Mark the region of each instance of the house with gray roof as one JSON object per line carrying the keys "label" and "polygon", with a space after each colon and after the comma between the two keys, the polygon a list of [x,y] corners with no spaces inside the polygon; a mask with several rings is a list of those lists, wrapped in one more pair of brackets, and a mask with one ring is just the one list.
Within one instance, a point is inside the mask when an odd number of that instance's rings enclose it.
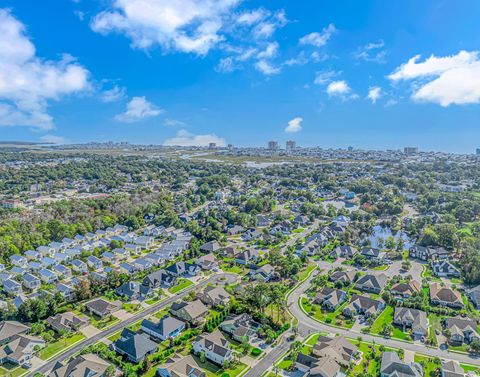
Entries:
{"label": "house with gray roof", "polygon": [[400,307],[396,307],[394,313],[393,324],[401,327],[404,332],[408,328],[412,329],[412,333],[415,338],[420,338],[428,335],[429,331],[429,326],[427,314],[423,311],[411,308]]}
{"label": "house with gray roof", "polygon": [[449,331],[450,335],[450,342],[458,344],[466,343],[467,344],[471,343],[472,341],[476,341],[480,340],[480,337],[478,331],[478,323],[470,318],[457,316],[458,317],[446,318],[445,321],[445,329]]}
{"label": "house with gray roof", "polygon": [[115,292],[118,296],[123,297],[129,300],[134,300],[145,299],[154,295],[153,289],[147,285],[142,284],[138,282],[132,281],[133,282],[128,282],[124,284],[115,290]]}
{"label": "house with gray roof", "polygon": [[408,363],[401,360],[396,352],[384,352],[382,356],[380,371],[380,377],[423,377],[423,369],[419,363],[412,362]]}
{"label": "house with gray roof", "polygon": [[11,279],[10,279],[3,281],[3,290],[8,294],[12,296],[16,296],[23,293],[22,285],[15,280]]}
{"label": "house with gray roof", "polygon": [[57,362],[50,373],[46,377],[105,377],[107,374],[107,369],[112,365],[95,354],[89,353],[87,354],[80,355],[67,362]]}
{"label": "house with gray roof", "polygon": [[150,339],[150,338],[147,334],[141,333],[140,334],[133,332],[127,328],[125,328],[122,333],[120,338],[111,344],[110,348],[118,353],[118,354],[126,356],[131,362],[138,363],[142,361],[146,357],[154,353],[158,350],[158,344]]}
{"label": "house with gray roof", "polygon": [[77,315],[72,312],[66,312],[57,314],[46,319],[46,323],[53,329],[58,332],[75,332],[82,328],[87,326],[90,324],[90,320],[88,317]]}
{"label": "house with gray roof", "polygon": [[380,294],[385,287],[388,279],[386,274],[380,273],[382,274],[375,274],[371,273],[362,276],[357,280],[355,284],[355,288],[359,290],[371,293]]}
{"label": "house with gray roof", "polygon": [[323,287],[317,294],[315,297],[314,302],[315,303],[325,307],[328,310],[333,311],[345,301],[347,297],[347,295],[345,291],[333,288],[327,287]]}
{"label": "house with gray roof", "polygon": [[208,312],[208,308],[198,299],[191,302],[182,301],[173,303],[170,309],[171,314],[180,319],[194,325],[198,325],[205,322],[205,317]]}
{"label": "house with gray roof", "polygon": [[206,333],[198,336],[192,343],[193,352],[197,355],[203,353],[206,359],[218,365],[223,365],[233,357],[230,344],[223,334],[216,328],[212,333]]}
{"label": "house with gray roof", "polygon": [[153,322],[147,319],[144,319],[141,324],[141,330],[149,335],[154,338],[164,341],[168,339],[177,337],[181,332],[185,329],[186,323],[180,320],[173,317],[168,316],[164,316],[158,323]]}
{"label": "house with gray roof", "polygon": [[34,291],[40,287],[41,285],[41,280],[34,276],[34,275],[28,273],[22,276],[22,285],[26,288],[30,289],[30,290]]}
{"label": "house with gray roof", "polygon": [[165,362],[165,363],[158,367],[157,372],[158,377],[181,377],[185,376],[190,377],[207,377],[206,373],[204,372],[202,368],[198,363],[196,359],[191,355],[184,356],[178,355],[174,355]]}

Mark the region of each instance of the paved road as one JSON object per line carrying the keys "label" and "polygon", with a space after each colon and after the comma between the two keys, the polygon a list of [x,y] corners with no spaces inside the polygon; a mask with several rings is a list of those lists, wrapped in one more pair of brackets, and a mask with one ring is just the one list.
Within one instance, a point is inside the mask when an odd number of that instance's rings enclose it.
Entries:
{"label": "paved road", "polygon": [[279,344],[273,349],[262,359],[251,369],[243,377],[259,377],[264,373],[288,350],[290,345],[283,337]]}
{"label": "paved road", "polygon": [[315,332],[325,332],[337,334],[347,337],[355,338],[361,336],[364,341],[371,342],[389,347],[402,349],[434,357],[438,357],[450,360],[456,360],[461,363],[466,363],[480,365],[480,358],[465,354],[454,353],[447,350],[433,349],[421,344],[407,343],[392,339],[388,339],[377,336],[373,336],[349,329],[342,329],[334,327],[315,321],[301,310],[298,304],[299,299],[303,293],[308,287],[313,276],[312,276],[303,283],[288,297],[287,304],[292,314],[297,318],[299,322],[298,326],[299,334],[303,336],[308,336],[308,334]]}
{"label": "paved road", "polygon": [[41,366],[35,369],[30,370],[27,377],[32,377],[37,372],[44,374],[47,374],[57,362],[60,362],[70,357],[79,352],[86,347],[99,341],[103,338],[107,337],[120,330],[154,313],[171,304],[177,300],[187,295],[191,291],[199,288],[211,283],[219,282],[220,283],[233,282],[237,280],[238,275],[227,273],[219,273],[183,291],[175,296],[171,297],[164,301],[150,307],[128,319],[122,321],[90,338],[88,338],[69,349],[65,352],[51,359]]}

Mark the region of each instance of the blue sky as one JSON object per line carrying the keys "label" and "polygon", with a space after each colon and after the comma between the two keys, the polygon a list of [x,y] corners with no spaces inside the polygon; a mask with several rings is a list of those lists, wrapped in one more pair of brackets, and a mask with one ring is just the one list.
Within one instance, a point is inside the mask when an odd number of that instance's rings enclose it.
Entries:
{"label": "blue sky", "polygon": [[480,142],[480,1],[333,1],[149,0],[57,0],[37,1],[4,0],[0,4],[0,139],[56,142],[125,141],[140,143],[203,145],[211,141],[244,146],[265,145],[270,138],[282,142],[292,138],[301,146],[346,147],[384,149],[415,145],[425,150],[472,152]]}

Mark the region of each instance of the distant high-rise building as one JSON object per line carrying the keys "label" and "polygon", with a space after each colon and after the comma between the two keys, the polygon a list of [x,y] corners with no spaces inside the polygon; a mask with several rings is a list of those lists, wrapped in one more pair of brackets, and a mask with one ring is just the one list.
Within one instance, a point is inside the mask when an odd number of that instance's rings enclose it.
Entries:
{"label": "distant high-rise building", "polygon": [[269,141],[268,144],[268,149],[271,150],[277,150],[278,148],[278,142],[276,141]]}
{"label": "distant high-rise building", "polygon": [[215,149],[217,145],[216,144],[215,142],[210,142],[209,145],[209,149]]}
{"label": "distant high-rise building", "polygon": [[291,140],[287,140],[289,141],[286,141],[286,150],[294,150],[296,147],[296,142]]}
{"label": "distant high-rise building", "polygon": [[349,146],[348,149],[348,151],[353,151],[353,146]]}
{"label": "distant high-rise building", "polygon": [[480,148],[477,148],[476,151],[476,155],[480,155]]}
{"label": "distant high-rise building", "polygon": [[227,148],[228,146],[228,149],[233,149],[234,148],[233,144],[228,144]]}
{"label": "distant high-rise building", "polygon": [[404,153],[408,155],[410,155],[418,153],[418,148],[416,147],[404,147]]}

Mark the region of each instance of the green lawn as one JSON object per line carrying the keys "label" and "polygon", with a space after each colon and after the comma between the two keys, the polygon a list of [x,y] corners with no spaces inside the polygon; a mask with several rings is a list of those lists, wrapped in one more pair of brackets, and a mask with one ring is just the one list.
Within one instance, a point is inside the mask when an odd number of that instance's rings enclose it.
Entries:
{"label": "green lawn", "polygon": [[220,268],[225,272],[234,273],[234,274],[243,275],[246,273],[246,269],[242,266],[237,264],[221,263],[223,264],[220,264]]}
{"label": "green lawn", "polygon": [[429,334],[429,340],[431,345],[437,345],[436,335],[435,334],[435,330],[438,330],[440,333],[442,330],[441,322],[442,318],[433,313],[432,313],[428,315],[429,325],[430,325]]}
{"label": "green lawn", "polygon": [[146,300],[145,299],[145,303],[149,305],[153,305],[159,302],[164,298],[162,297],[155,297],[150,299]]}
{"label": "green lawn", "polygon": [[[371,333],[376,334],[380,334],[384,326],[388,324],[392,324],[393,322],[394,308],[388,305],[384,310],[378,317],[372,325],[370,331]],[[391,336],[398,339],[403,340],[410,341],[411,339],[410,335],[404,332],[399,328],[397,326],[393,326],[393,330]]]}
{"label": "green lawn", "polygon": [[78,333],[68,337],[63,338],[55,342],[51,343],[45,348],[39,351],[39,356],[42,360],[46,360],[59,353],[66,350],[75,343],[86,338],[82,333]]}
{"label": "green lawn", "polygon": [[173,294],[177,293],[195,284],[190,280],[186,279],[179,279],[179,280],[178,284],[170,288],[169,287],[169,292]]}
{"label": "green lawn", "polygon": [[28,370],[23,368],[16,365],[8,364],[3,364],[3,365],[0,369],[0,376],[17,377],[22,375],[28,372]]}
{"label": "green lawn", "polygon": [[137,313],[145,309],[140,304],[124,303],[123,305],[123,309],[133,314]]}
{"label": "green lawn", "polygon": [[98,328],[99,329],[104,329],[111,326],[120,321],[120,319],[112,315],[111,316],[107,316],[104,318],[99,319],[94,316],[90,316],[91,321],[92,325]]}
{"label": "green lawn", "polygon": [[313,264],[314,263],[310,264],[304,269],[298,273],[298,281],[302,281],[306,279],[310,273],[316,266],[317,265]]}
{"label": "green lawn", "polygon": [[310,303],[307,298],[301,298],[300,305],[306,313],[316,320],[327,324],[331,324],[336,326],[345,328],[349,329],[353,326],[354,322],[353,320],[344,318],[342,312],[345,306],[348,305],[348,300],[347,300],[333,312],[323,311],[321,307],[318,305]]}
{"label": "green lawn", "polygon": [[231,377],[235,377],[242,373],[247,367],[247,364],[240,363],[233,368],[228,368],[230,369],[225,370],[218,366],[214,364],[207,361],[205,363],[201,363],[198,357],[194,356],[197,362],[201,367],[208,377],[213,377],[222,376],[225,372]]}
{"label": "green lawn", "polygon": [[421,364],[423,368],[424,376],[429,376],[434,375],[430,373],[435,373],[435,372],[441,365],[440,366],[435,364],[434,362],[434,358],[429,357],[423,355],[415,354],[414,359],[414,361],[419,363]]}

